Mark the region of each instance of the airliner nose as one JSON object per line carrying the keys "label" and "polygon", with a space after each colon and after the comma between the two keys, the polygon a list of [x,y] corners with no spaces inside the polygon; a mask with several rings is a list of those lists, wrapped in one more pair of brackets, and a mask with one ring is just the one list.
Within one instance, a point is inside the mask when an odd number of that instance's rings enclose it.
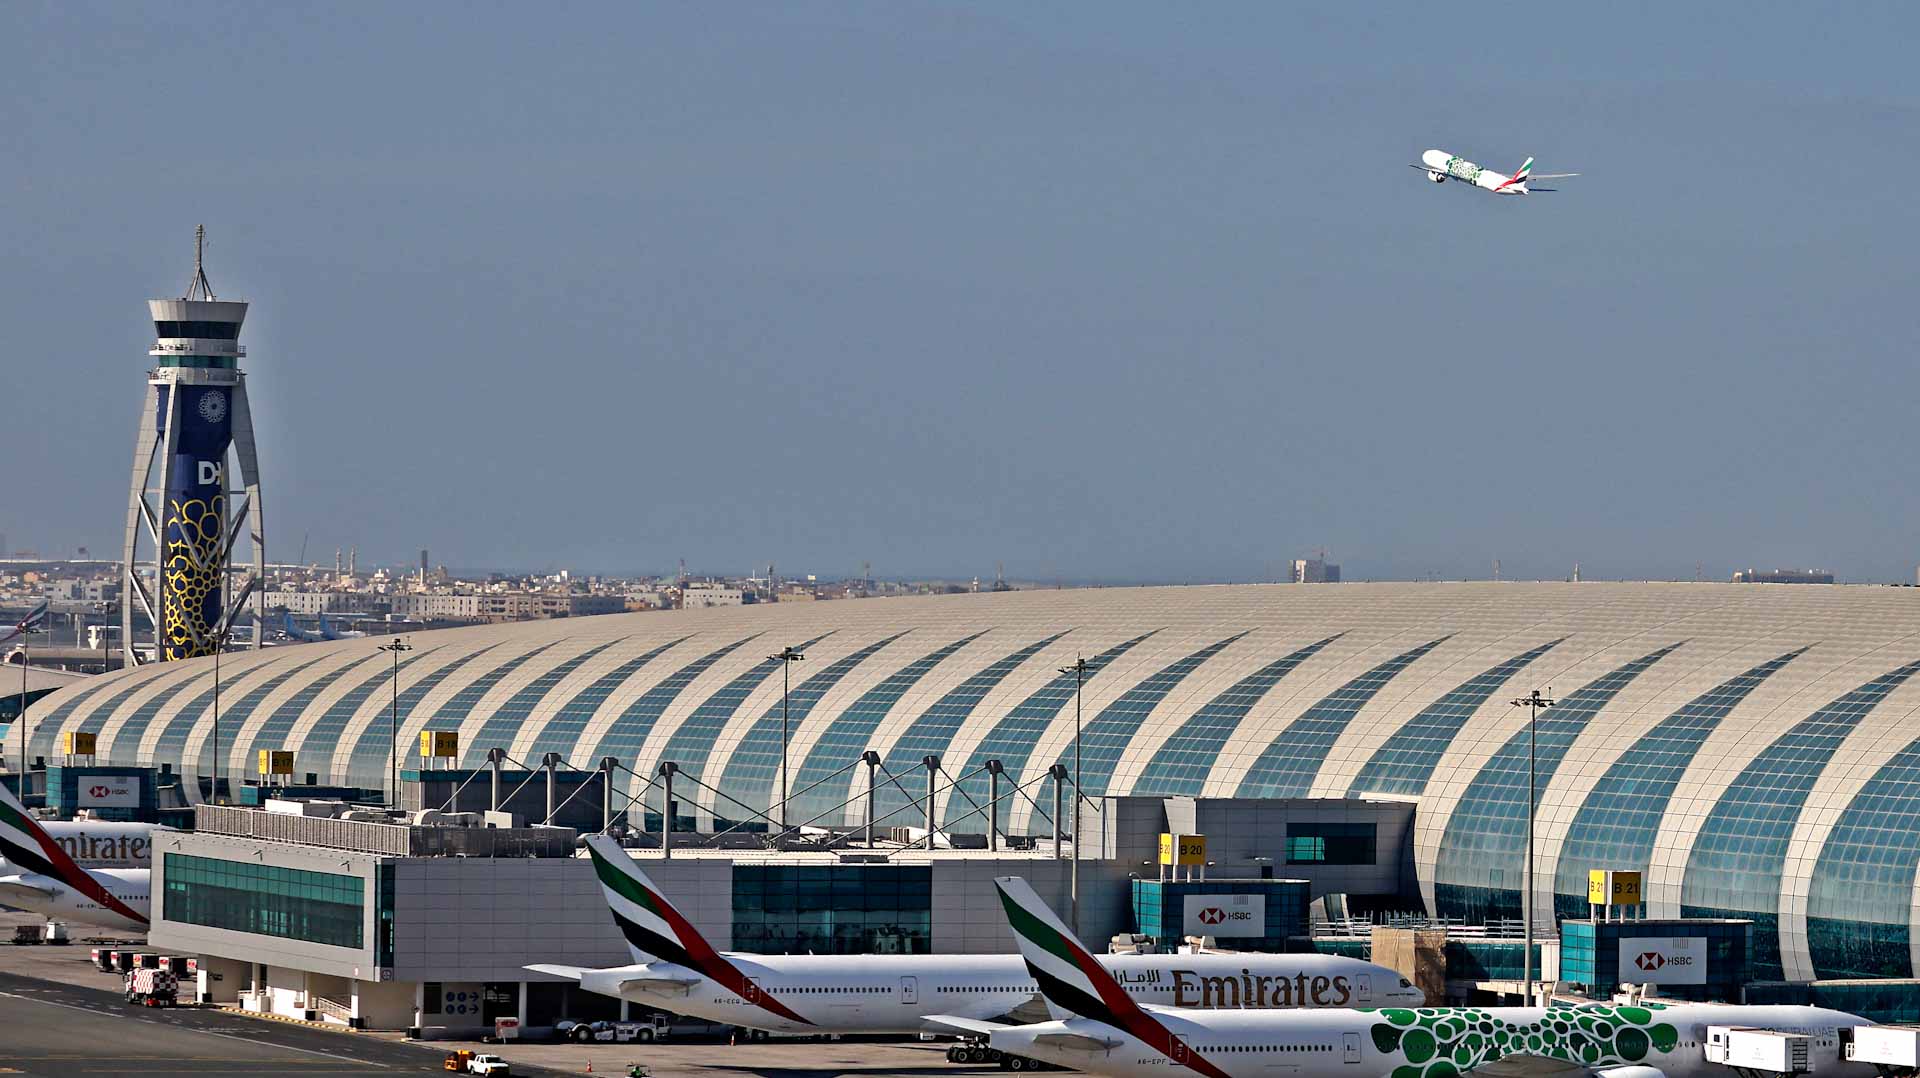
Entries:
{"label": "airliner nose", "polygon": [[1440,150],[1427,150],[1421,156],[1421,160],[1424,165],[1430,168],[1442,171],[1446,170],[1450,155]]}

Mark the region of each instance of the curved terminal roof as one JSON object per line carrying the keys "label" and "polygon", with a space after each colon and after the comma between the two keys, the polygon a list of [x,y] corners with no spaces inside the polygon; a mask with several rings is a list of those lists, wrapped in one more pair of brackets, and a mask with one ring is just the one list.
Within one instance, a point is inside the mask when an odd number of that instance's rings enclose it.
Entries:
{"label": "curved terminal roof", "polygon": [[[1474,918],[1517,914],[1529,747],[1526,714],[1508,701],[1537,687],[1557,698],[1532,733],[1540,792],[1540,891],[1582,915],[1588,867],[1645,869],[1650,913],[1753,916],[1759,952],[1790,976],[1913,975],[1912,896],[1920,863],[1920,593],[1888,587],[1588,582],[1231,586],[1046,591],[777,605],[518,623],[416,634],[397,674],[403,747],[423,728],[459,730],[464,764],[477,766],[494,745],[531,762],[550,750],[585,768],[610,755],[645,775],[667,760],[727,797],[698,794],[701,827],[752,816],[727,798],[763,810],[778,786],[783,686],[774,651],[799,647],[786,706],[795,821],[858,822],[866,783],[858,756],[871,748],[906,790],[924,790],[923,756],[939,755],[970,798],[947,794],[941,818],[958,830],[980,830],[986,761],[998,760],[1040,804],[1016,799],[1012,827],[1045,833],[1046,767],[1072,758],[1075,660],[1086,659],[1081,769],[1088,792],[1225,797],[1385,797],[1418,801],[1415,861],[1425,900],[1438,912]],[[221,690],[221,748],[229,774],[247,772],[255,749],[286,748],[323,781],[383,785],[394,672],[377,639],[291,646],[225,658]],[[212,662],[198,659],[101,675],[35,704],[32,754],[49,756],[60,729],[96,731],[106,761],[171,764],[197,776],[211,765]],[[906,793],[883,778],[882,808],[910,824]]]}

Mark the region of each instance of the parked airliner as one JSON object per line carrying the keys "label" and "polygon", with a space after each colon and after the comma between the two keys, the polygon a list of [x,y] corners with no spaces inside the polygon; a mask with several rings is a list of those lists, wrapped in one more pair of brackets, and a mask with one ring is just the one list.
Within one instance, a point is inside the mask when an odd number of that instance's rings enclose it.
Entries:
{"label": "parked airliner", "polygon": [[1529,180],[1572,178],[1579,173],[1536,174],[1531,171],[1534,159],[1530,156],[1512,176],[1488,169],[1442,150],[1427,150],[1421,156],[1421,163],[1410,166],[1424,171],[1430,181],[1440,184],[1452,179],[1501,195],[1522,195],[1556,190],[1552,188],[1529,188]]}
{"label": "parked airliner", "polygon": [[1805,1006],[1757,1006],[1653,1002],[1525,1007],[1203,1011],[1144,1007],[1126,992],[1115,991],[1096,961],[1023,879],[1005,876],[995,881],[1024,959],[1055,1021],[997,1028],[951,1020],[947,1025],[986,1034],[994,1048],[1013,1058],[1038,1059],[1113,1078],[1165,1078],[1189,1072],[1208,1078],[1377,1078],[1384,1075],[1450,1078],[1484,1069],[1488,1075],[1569,1078],[1724,1078],[1728,1068],[1707,1062],[1702,1044],[1709,1023],[1807,1033],[1813,1038],[1815,1070],[1824,1078],[1872,1078],[1874,1067],[1845,1060],[1840,1031],[1869,1022],[1844,1012]]}
{"label": "parked airliner", "polygon": [[[587,840],[589,855],[614,919],[629,945],[636,964],[603,969],[531,964],[529,970],[574,980],[587,990],[710,1021],[770,1032],[899,1034],[954,1030],[928,1016],[1043,1021],[1037,990],[1018,955],[755,955],[717,952],[647,878],[627,852],[610,839],[596,835]],[[1097,965],[1115,993],[1158,1003],[1193,1006],[1245,1005],[1257,996],[1270,1008],[1416,1004],[1425,997],[1387,967],[1338,956],[1290,954],[1105,955]]]}
{"label": "parked airliner", "polygon": [[38,820],[34,819],[10,791],[0,786],[0,856],[6,864],[0,879],[0,902],[57,920],[76,922],[127,931],[147,932],[150,904],[150,869],[82,869]]}

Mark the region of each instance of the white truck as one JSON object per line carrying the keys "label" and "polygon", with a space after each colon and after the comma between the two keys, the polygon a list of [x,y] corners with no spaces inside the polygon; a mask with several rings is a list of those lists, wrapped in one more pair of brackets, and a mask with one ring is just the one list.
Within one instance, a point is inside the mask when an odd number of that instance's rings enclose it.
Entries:
{"label": "white truck", "polygon": [[511,1074],[510,1064],[500,1056],[488,1053],[480,1053],[474,1055],[467,1063],[468,1072],[472,1074],[496,1076],[503,1078]]}
{"label": "white truck", "polygon": [[1788,1075],[1813,1073],[1812,1039],[1809,1035],[1748,1027],[1708,1025],[1705,1057],[1711,1062],[1735,1068]]}

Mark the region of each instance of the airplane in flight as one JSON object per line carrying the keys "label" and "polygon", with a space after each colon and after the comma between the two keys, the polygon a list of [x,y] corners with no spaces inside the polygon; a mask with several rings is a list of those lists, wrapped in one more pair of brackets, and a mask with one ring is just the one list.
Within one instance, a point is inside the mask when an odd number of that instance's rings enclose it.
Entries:
{"label": "airplane in flight", "polygon": [[[759,955],[717,952],[644,874],[626,850],[602,835],[587,838],[590,859],[616,924],[628,942],[635,964],[602,969],[530,964],[528,970],[574,981],[586,990],[709,1021],[775,1033],[913,1034],[940,1031],[983,1040],[981,1033],[953,1027],[943,1019],[1043,1020],[1046,1014],[1019,955]],[[1421,991],[1387,967],[1338,955],[1263,954],[1102,956],[1097,967],[1115,992],[1158,1003],[1192,1006],[1242,1006],[1257,993],[1264,1007],[1300,1007],[1417,1005],[1425,999]]]}
{"label": "airplane in flight", "polygon": [[1396,1075],[1498,1075],[1502,1078],[1715,1078],[1728,1069],[1708,1061],[1701,1041],[1706,1025],[1727,1025],[1810,1034],[1818,1072],[1825,1078],[1870,1078],[1874,1066],[1846,1060],[1841,1031],[1872,1023],[1844,1012],[1809,1006],[1763,1006],[1655,1002],[1527,1007],[1282,1010],[1174,1010],[1144,1005],[1108,982],[1096,960],[1022,878],[1002,876],[995,881],[1024,958],[1054,1021],[1016,1026],[969,1023],[1009,1060],[1040,1060],[1111,1078],[1165,1078],[1186,1072],[1206,1078],[1264,1078],[1283,1073],[1302,1078]]}
{"label": "airplane in flight", "polygon": [[0,880],[0,902],[55,920],[73,921],[108,928],[145,933],[149,926],[151,869],[83,869],[5,787],[0,787],[0,856],[5,863]]}
{"label": "airplane in flight", "polygon": [[1534,188],[1529,186],[1529,180],[1561,179],[1575,177],[1579,173],[1532,173],[1533,158],[1529,157],[1515,173],[1510,176],[1488,169],[1442,150],[1432,149],[1421,154],[1421,163],[1409,166],[1423,170],[1430,182],[1443,183],[1450,179],[1502,195],[1524,195],[1532,193],[1555,192],[1556,188]]}

